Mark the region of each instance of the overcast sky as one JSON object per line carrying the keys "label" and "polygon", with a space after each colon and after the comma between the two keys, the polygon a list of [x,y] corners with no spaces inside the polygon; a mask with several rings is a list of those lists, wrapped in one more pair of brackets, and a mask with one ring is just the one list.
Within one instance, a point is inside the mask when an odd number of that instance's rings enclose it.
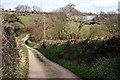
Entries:
{"label": "overcast sky", "polygon": [[111,11],[117,11],[118,7],[118,4],[119,0],[0,0],[1,2],[0,1],[1,5],[6,9],[10,9],[8,8],[14,9],[17,5],[21,4],[25,4],[30,6],[32,7],[34,5],[41,7],[43,10],[44,11],[48,11],[46,12],[51,11],[52,11],[59,8],[64,6],[70,3],[72,3],[76,5],[76,6],[75,8],[80,11],[82,12],[86,11],[87,12],[93,12],[106,11],[104,12]]}

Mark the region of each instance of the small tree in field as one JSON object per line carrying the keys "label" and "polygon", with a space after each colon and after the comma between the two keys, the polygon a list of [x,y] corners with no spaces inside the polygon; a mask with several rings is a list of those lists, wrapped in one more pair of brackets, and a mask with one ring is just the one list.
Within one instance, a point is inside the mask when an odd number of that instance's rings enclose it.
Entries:
{"label": "small tree in field", "polygon": [[50,35],[48,34],[49,37],[51,34],[53,40],[54,39],[63,39],[62,32],[62,31],[64,28],[66,20],[66,16],[64,12],[55,12],[53,13],[52,13],[50,17],[48,18],[50,18],[50,22],[48,22],[47,26],[51,25],[49,26],[53,27],[53,30]]}
{"label": "small tree in field", "polygon": [[42,40],[43,32],[43,24],[39,24],[37,25],[38,24],[34,25],[29,28],[28,29],[29,33],[31,33],[30,41],[31,39],[31,41],[40,42],[38,41]]}

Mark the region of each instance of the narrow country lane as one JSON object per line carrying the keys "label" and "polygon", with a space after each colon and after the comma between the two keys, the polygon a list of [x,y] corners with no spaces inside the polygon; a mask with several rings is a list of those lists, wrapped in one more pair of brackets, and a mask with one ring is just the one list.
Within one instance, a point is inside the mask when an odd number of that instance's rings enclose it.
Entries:
{"label": "narrow country lane", "polygon": [[[49,60],[45,57],[39,52],[36,50],[32,48],[27,46],[29,54],[29,69],[28,78],[79,78],[77,76],[65,68]],[[37,57],[37,56],[41,58],[39,60]]]}
{"label": "narrow country lane", "polygon": [[46,78],[46,75],[45,75],[43,63],[38,60],[33,53],[33,51],[32,50],[28,48],[29,56],[29,69],[28,78]]}
{"label": "narrow country lane", "polygon": [[[25,45],[25,41],[27,40],[29,35],[28,35],[21,40],[23,40],[23,44],[29,49],[28,50],[29,55],[28,53],[29,57],[29,70],[27,78],[28,76],[28,80],[32,78],[47,78],[44,80],[48,79],[53,78],[74,78],[74,80],[78,80],[78,79],[78,77],[70,71],[63,67],[53,62],[46,58],[43,54],[36,50],[26,45]],[[79,79],[79,80],[83,80],[81,79]]]}

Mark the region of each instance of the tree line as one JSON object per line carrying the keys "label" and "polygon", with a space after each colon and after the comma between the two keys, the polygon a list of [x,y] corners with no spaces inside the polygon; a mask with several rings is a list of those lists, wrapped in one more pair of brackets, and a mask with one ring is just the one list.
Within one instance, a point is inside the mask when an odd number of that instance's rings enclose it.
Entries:
{"label": "tree line", "polygon": [[33,6],[31,7],[27,5],[19,5],[15,7],[15,11],[23,12],[27,12],[31,11],[40,12],[42,9],[38,6]]}

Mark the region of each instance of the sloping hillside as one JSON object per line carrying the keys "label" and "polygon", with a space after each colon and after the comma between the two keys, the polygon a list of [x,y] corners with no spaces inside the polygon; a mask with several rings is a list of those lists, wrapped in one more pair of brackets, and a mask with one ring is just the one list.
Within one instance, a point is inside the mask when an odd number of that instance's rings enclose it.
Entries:
{"label": "sloping hillside", "polygon": [[91,38],[102,37],[106,36],[110,34],[108,31],[108,28],[104,25],[94,24],[92,25],[82,24],[78,22],[68,21],[63,24],[64,25],[53,27],[49,27],[46,31],[47,35],[46,33],[48,41],[50,39],[64,39],[62,40],[69,39],[82,39]]}
{"label": "sloping hillside", "polygon": [[102,37],[106,36],[110,34],[108,31],[108,28],[104,25],[95,24],[93,25],[85,25],[81,28],[80,32],[81,38],[89,38]]}
{"label": "sloping hillside", "polygon": [[77,74],[77,75],[86,79],[87,80],[93,80],[94,77],[96,79],[94,80],[98,80],[100,79],[104,80],[108,79],[115,80],[120,78],[119,71],[120,73],[120,67],[119,63],[120,59],[120,53],[119,55],[120,49],[120,34],[116,34],[108,37],[104,37],[104,39],[103,40],[99,39],[95,39],[93,40],[87,39],[82,41],[78,40],[73,40],[62,43],[50,44],[46,44],[47,42],[40,46],[41,47],[36,48],[41,52],[47,57],[57,63],[69,69],[73,72]]}

